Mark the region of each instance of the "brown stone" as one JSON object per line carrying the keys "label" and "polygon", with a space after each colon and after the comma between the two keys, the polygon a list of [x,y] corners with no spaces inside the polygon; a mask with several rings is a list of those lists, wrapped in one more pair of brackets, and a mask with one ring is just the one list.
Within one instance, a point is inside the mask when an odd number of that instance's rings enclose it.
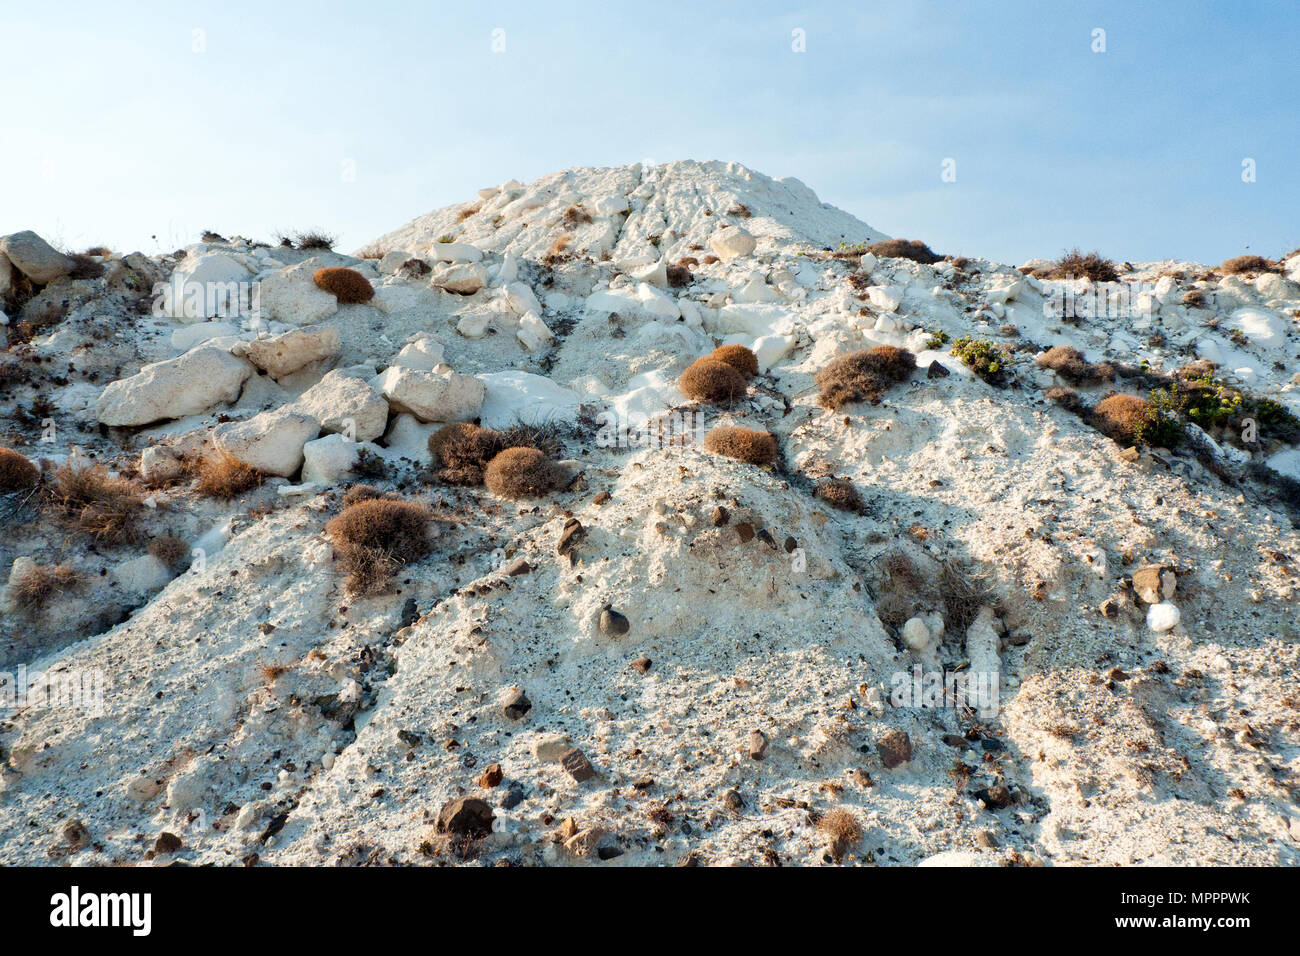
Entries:
{"label": "brown stone", "polygon": [[877,741],[877,750],[886,769],[893,769],[910,760],[912,756],[912,746],[909,736],[904,732],[897,729],[886,734]]}
{"label": "brown stone", "polygon": [[511,689],[502,707],[503,715],[512,720],[522,720],[532,708],[532,703],[521,688],[516,687]]}
{"label": "brown stone", "polygon": [[630,629],[630,623],[626,616],[607,606],[602,612],[599,621],[600,631],[607,636],[615,637],[622,636],[628,633]]}
{"label": "brown stone", "polygon": [[749,736],[749,754],[752,760],[760,760],[764,759],[768,745],[768,739],[762,731],[756,729],[752,731]]}
{"label": "brown stone", "polygon": [[728,524],[730,517],[728,509],[722,506],[716,506],[713,512],[711,519],[713,526],[718,527],[724,526]]}
{"label": "brown stone", "polygon": [[582,783],[595,777],[596,773],[594,768],[583,752],[577,748],[571,748],[562,754],[559,761],[564,770],[577,782]]}
{"label": "brown stone", "polygon": [[157,838],[154,847],[154,852],[160,855],[173,853],[180,849],[183,844],[181,839],[177,836],[169,832],[163,832]]}
{"label": "brown stone", "polygon": [[479,785],[487,789],[494,788],[500,784],[504,778],[503,769],[499,763],[493,763],[487,767],[479,780]]}
{"label": "brown stone", "polygon": [[742,523],[735,526],[741,544],[746,543],[755,538],[755,532],[753,526],[749,523]]}
{"label": "brown stone", "polygon": [[606,503],[612,499],[612,495],[606,491],[602,491],[593,498],[592,503],[598,506]]}
{"label": "brown stone", "polygon": [[631,667],[640,673],[645,674],[651,669],[652,661],[647,657],[641,657],[631,662]]}
{"label": "brown stone", "polygon": [[445,803],[438,814],[437,831],[460,836],[466,836],[476,839],[484,837],[490,833],[494,815],[490,806],[483,800],[471,797],[462,797]]}

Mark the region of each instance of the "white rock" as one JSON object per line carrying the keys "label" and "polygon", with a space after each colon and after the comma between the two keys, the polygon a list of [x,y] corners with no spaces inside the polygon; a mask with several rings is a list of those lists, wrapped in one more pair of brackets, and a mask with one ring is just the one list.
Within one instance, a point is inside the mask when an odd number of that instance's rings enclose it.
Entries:
{"label": "white rock", "polygon": [[303,445],[319,434],[320,424],[317,419],[288,407],[260,413],[247,421],[222,424],[213,430],[212,441],[214,446],[227,452],[238,461],[264,474],[289,477],[301,467],[303,460]]}
{"label": "white rock", "polygon": [[436,270],[431,277],[431,285],[461,295],[471,295],[479,291],[488,282],[488,269],[480,263],[469,262],[449,265]]}
{"label": "white rock", "polygon": [[915,652],[921,652],[929,648],[932,638],[927,623],[919,617],[914,617],[907,620],[903,625],[901,634],[903,642],[909,649]]}
{"label": "white rock", "polygon": [[1253,308],[1241,308],[1233,312],[1225,325],[1230,329],[1234,329],[1243,333],[1255,344],[1266,348],[1285,346],[1287,332],[1290,324],[1275,312]]}
{"label": "white rock", "polygon": [[238,343],[231,349],[232,353],[246,358],[273,378],[281,378],[312,363],[336,360],[342,353],[340,336],[335,328],[324,326],[309,326],[291,330],[280,335]]}
{"label": "white rock", "polygon": [[491,318],[488,314],[474,313],[462,316],[458,321],[456,327],[459,334],[467,338],[474,339],[482,338],[486,334]]}
{"label": "white rock", "polygon": [[485,396],[479,416],[483,427],[502,429],[521,423],[535,426],[554,421],[572,421],[576,419],[581,397],[575,392],[562,387],[548,377],[517,370],[482,374],[477,377],[485,385]]}
{"label": "white rock", "polygon": [[1147,615],[1148,626],[1155,632],[1164,632],[1172,630],[1180,623],[1181,617],[1179,609],[1170,602],[1161,602],[1150,606]]}
{"label": "white rock", "polygon": [[422,423],[410,414],[402,413],[394,416],[392,424],[384,440],[388,457],[399,457],[423,464],[432,463],[432,456],[428,448],[428,439],[444,425],[437,423]]}
{"label": "white rock", "polygon": [[294,410],[310,416],[319,421],[323,431],[348,435],[358,442],[372,441],[382,435],[387,425],[389,406],[383,395],[364,380],[343,370],[334,370],[325,375],[320,381],[304,392],[292,406]]}
{"label": "white rock", "polygon": [[674,321],[682,315],[675,298],[655,288],[647,283],[640,283],[637,287],[637,297],[641,314],[651,318]]}
{"label": "white rock", "polygon": [[502,286],[502,295],[506,308],[515,315],[523,315],[529,312],[540,314],[543,310],[533,291],[527,284],[517,281],[511,281]]}
{"label": "white rock", "polygon": [[173,331],[171,338],[172,347],[182,352],[187,351],[195,346],[213,339],[238,335],[240,330],[230,323],[213,321],[184,326]]}
{"label": "white rock", "polygon": [[537,352],[546,349],[554,338],[550,330],[535,313],[530,312],[520,317],[519,326],[516,332],[516,337],[524,348],[530,352]]}
{"label": "white rock", "polygon": [[254,372],[252,364],[222,348],[202,346],[174,359],[145,366],[136,375],[112,383],[105,388],[96,402],[97,421],[110,426],[137,426],[171,418],[180,418],[205,411],[217,403],[232,402],[238,398],[244,381]]}
{"label": "white rock", "polygon": [[380,259],[378,269],[381,274],[390,275],[396,273],[401,266],[412,257],[406,252],[402,250],[393,250],[388,252]]}
{"label": "white rock", "polygon": [[179,476],[183,470],[183,464],[173,451],[165,446],[147,446],[141,453],[139,469],[143,480],[150,482],[165,482]]}
{"label": "white rock", "polygon": [[867,289],[868,300],[875,306],[887,312],[894,312],[901,305],[903,298],[903,290],[897,287],[873,286]]}
{"label": "white rock", "polygon": [[404,346],[394,359],[392,364],[398,367],[431,371],[443,362],[444,354],[444,345],[432,333],[420,333]]}
{"label": "white rock", "polygon": [[171,580],[172,574],[165,564],[152,555],[146,554],[117,565],[112,572],[114,579],[122,589],[140,594],[151,594],[163,588]]}
{"label": "white rock", "polygon": [[783,301],[783,297],[774,289],[766,283],[760,274],[755,273],[738,289],[732,292],[733,302],[748,303],[777,303]]}
{"label": "white rock", "polygon": [[770,335],[760,337],[754,340],[752,348],[757,358],[760,370],[766,371],[783,359],[791,352],[797,343],[796,337],[792,335]]}
{"label": "white rock", "polygon": [[37,234],[29,230],[19,232],[0,238],[0,251],[16,269],[38,284],[43,285],[71,272],[75,265],[74,260],[53,248]]}
{"label": "white rock", "polygon": [[451,242],[447,243],[436,242],[429,248],[429,255],[438,262],[478,262],[483,259],[483,251],[468,243]]}
{"label": "white rock", "polygon": [[196,322],[215,317],[230,318],[243,314],[251,307],[253,298],[252,273],[241,261],[226,253],[190,254],[177,265],[163,289],[162,308],[164,314],[181,321]]}
{"label": "white rock", "polygon": [[317,287],[312,278],[320,263],[312,259],[292,267],[274,273],[260,280],[257,285],[258,316],[296,326],[314,324],[338,312],[338,302],[334,295]]}
{"label": "white rock", "polygon": [[726,226],[714,232],[709,240],[709,244],[713,251],[722,259],[727,260],[749,255],[756,249],[756,240],[748,231],[738,226]]}
{"label": "white rock", "polygon": [[392,366],[371,383],[387,398],[394,411],[408,411],[424,422],[446,422],[469,421],[477,417],[485,395],[483,383],[471,376],[460,374],[445,365],[430,371]]}
{"label": "white rock", "polygon": [[325,437],[306,442],[303,448],[303,463],[301,480],[305,483],[313,483],[323,487],[334,484],[354,467],[362,450],[377,457],[383,454],[377,446],[367,442],[362,443],[351,441],[341,434],[332,434]]}

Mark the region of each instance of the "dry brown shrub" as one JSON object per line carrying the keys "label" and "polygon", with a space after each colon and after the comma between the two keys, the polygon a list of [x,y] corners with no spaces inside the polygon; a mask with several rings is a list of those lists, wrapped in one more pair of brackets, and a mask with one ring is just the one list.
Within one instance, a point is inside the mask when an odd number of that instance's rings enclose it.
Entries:
{"label": "dry brown shrub", "polygon": [[758,465],[766,465],[775,462],[778,456],[778,447],[774,436],[768,432],[754,430],[733,426],[720,426],[711,430],[706,436],[703,444],[705,449],[715,454]]}
{"label": "dry brown shrub", "polygon": [[202,457],[194,468],[198,480],[195,490],[199,495],[225,500],[233,499],[259,485],[263,477],[256,470],[238,460],[226,450],[218,449],[215,453]]}
{"label": "dry brown shrub", "polygon": [[507,447],[500,433],[471,423],[454,423],[445,426],[430,436],[427,446],[439,466],[438,477],[451,484],[471,486],[482,484],[484,471],[489,461]]}
{"label": "dry brown shrub", "polygon": [[815,496],[837,509],[857,513],[861,513],[864,509],[864,503],[856,487],[848,480],[836,478],[827,478],[818,483],[814,491]]}
{"label": "dry brown shrub", "polygon": [[501,496],[513,499],[539,497],[555,489],[559,485],[560,477],[557,467],[544,452],[536,448],[522,447],[511,447],[503,450],[492,458],[484,471],[484,482],[490,491]]}
{"label": "dry brown shrub", "polygon": [[1277,265],[1266,258],[1256,255],[1242,255],[1225,260],[1220,266],[1219,270],[1229,275],[1270,271],[1277,271]]}
{"label": "dry brown shrub", "polygon": [[861,826],[855,814],[845,808],[835,808],[823,815],[818,823],[818,828],[830,840],[830,853],[836,861],[841,860],[844,854],[861,840],[863,833]]}
{"label": "dry brown shrub", "polygon": [[1118,281],[1119,276],[1116,264],[1096,251],[1084,254],[1076,247],[1062,255],[1045,274],[1047,278],[1062,280],[1067,279],[1087,278],[1095,282],[1111,282]]}
{"label": "dry brown shrub", "polygon": [[431,516],[427,508],[418,503],[388,498],[368,498],[349,505],[326,524],[325,531],[333,543],[340,566],[348,575],[346,585],[349,592],[364,595],[379,593],[387,587],[396,571],[406,564],[424,557],[431,549],[429,525]]}
{"label": "dry brown shrub", "polygon": [[924,243],[918,240],[891,239],[881,241],[867,245],[864,251],[869,252],[878,257],[895,258],[902,258],[928,265],[940,261],[941,257],[937,255]]}
{"label": "dry brown shrub", "polygon": [[1120,393],[1104,399],[1093,409],[1092,418],[1095,427],[1104,434],[1123,445],[1132,445],[1136,443],[1143,427],[1151,422],[1154,416],[1153,406],[1144,398]]}
{"label": "dry brown shrub", "polygon": [[0,447],[0,494],[8,494],[29,489],[38,483],[40,475],[39,468],[22,454],[6,447]]}
{"label": "dry brown shrub", "polygon": [[865,401],[875,404],[891,383],[905,381],[915,369],[915,357],[909,351],[892,346],[878,346],[871,349],[853,352],[835,359],[816,375],[816,381],[821,390],[818,401],[823,408],[837,410],[847,404]]}
{"label": "dry brown shrub", "polygon": [[69,462],[58,468],[46,489],[50,508],[57,514],[72,522],[77,529],[106,544],[128,543],[138,539],[137,521],[143,506],[141,491],[135,483],[123,477],[110,475],[102,465],[79,465]]}
{"label": "dry brown shrub", "polygon": [[743,374],[746,378],[750,378],[758,373],[758,361],[754,351],[744,346],[736,344],[718,346],[710,355],[709,358],[730,365]]}
{"label": "dry brown shrub", "polygon": [[190,547],[185,541],[175,535],[164,535],[159,537],[152,538],[147,545],[147,552],[169,568],[176,569],[182,566],[190,555]]}
{"label": "dry brown shrub", "polygon": [[1052,347],[1036,356],[1035,361],[1038,366],[1055,371],[1072,384],[1096,384],[1107,381],[1113,381],[1115,376],[1114,368],[1106,363],[1092,364],[1086,361],[1084,354],[1076,348],[1066,345]]}
{"label": "dry brown shrub", "polygon": [[745,376],[731,365],[706,356],[697,360],[686,368],[679,379],[678,387],[682,394],[693,400],[719,403],[731,401],[744,395],[747,389]]}
{"label": "dry brown shrub", "polygon": [[1070,411],[1078,412],[1083,406],[1081,398],[1074,389],[1066,387],[1054,387],[1045,392],[1045,397],[1050,401]]}
{"label": "dry brown shrub", "polygon": [[63,565],[51,566],[34,566],[21,573],[10,585],[10,595],[16,607],[29,615],[34,615],[44,610],[50,601],[58,595],[81,588],[83,584],[82,574],[74,569]]}
{"label": "dry brown shrub", "polygon": [[316,270],[312,278],[316,286],[334,295],[340,304],[362,304],[371,300],[374,294],[373,286],[361,273],[346,267],[328,267]]}

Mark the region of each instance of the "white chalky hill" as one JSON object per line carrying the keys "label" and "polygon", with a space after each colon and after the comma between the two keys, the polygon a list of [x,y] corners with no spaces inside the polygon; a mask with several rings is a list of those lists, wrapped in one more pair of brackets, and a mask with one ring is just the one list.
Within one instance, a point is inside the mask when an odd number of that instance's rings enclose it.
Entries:
{"label": "white chalky hill", "polygon": [[[558,172],[528,185],[510,181],[395,229],[357,256],[211,236],[170,256],[65,255],[30,232],[0,238],[0,397],[9,410],[0,441],[41,469],[0,501],[0,808],[0,864],[592,864],[1300,864],[1299,446],[1288,416],[1300,413],[1300,255],[1240,273],[1191,263],[1120,263],[1114,283],[1053,281],[1040,260],[1016,269],[959,249],[928,264],[863,248],[886,237],[790,179],[771,179],[733,163],[686,161]],[[434,513],[432,545],[373,594],[349,593],[341,547],[325,526],[361,482]],[[427,441],[449,422],[535,429],[556,464],[556,489],[523,499],[444,479]],[[1178,419],[1162,441],[1113,441],[1088,410],[1112,392],[1152,398],[1192,364],[1237,417]],[[917,370],[870,401],[822,408],[815,375],[838,357],[884,344],[912,352]],[[677,386],[688,364],[727,344],[751,348],[759,366],[742,394],[720,403],[693,402]],[[773,464],[751,464],[706,450],[700,435],[729,424],[772,433],[779,451]],[[120,515],[68,488],[79,468],[120,483]],[[356,305],[313,279],[322,267],[353,268],[374,290]],[[222,498],[202,482],[213,461],[261,480]],[[1035,357],[1057,345],[1078,348],[1094,371],[1079,375]],[[964,338],[987,341],[1000,369],[981,377],[964,360]],[[824,492],[831,477],[853,483],[862,507],[838,510]],[[1105,306],[1061,315],[1066,299]]]}

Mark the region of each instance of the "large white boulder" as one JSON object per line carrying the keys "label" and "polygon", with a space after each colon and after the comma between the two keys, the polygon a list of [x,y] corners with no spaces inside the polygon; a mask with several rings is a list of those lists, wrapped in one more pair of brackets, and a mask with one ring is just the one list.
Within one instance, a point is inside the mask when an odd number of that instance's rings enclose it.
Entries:
{"label": "large white boulder", "polygon": [[371,383],[386,397],[392,410],[409,412],[424,422],[446,422],[469,421],[478,416],[485,394],[483,383],[471,376],[455,372],[449,366],[443,365],[429,371],[391,366]]}
{"label": "large white boulder", "polygon": [[502,296],[505,306],[511,313],[521,316],[529,312],[537,314],[542,313],[542,307],[531,287],[521,281],[511,281],[502,286]]}
{"label": "large white boulder", "polygon": [[337,329],[324,326],[309,326],[291,330],[276,336],[238,343],[231,348],[232,353],[246,358],[273,378],[278,379],[298,370],[311,363],[335,360],[341,355],[341,340]]}
{"label": "large white boulder", "polygon": [[245,380],[255,371],[250,363],[222,348],[203,346],[176,358],[146,366],[136,375],[112,383],[103,390],[96,403],[96,417],[100,423],[111,426],[139,426],[166,419],[175,419],[203,412],[217,404],[237,400]]}
{"label": "large white boulder", "polygon": [[431,371],[444,361],[444,346],[432,333],[421,333],[405,345],[391,363],[398,367]]}
{"label": "large white boulder", "polygon": [[430,281],[433,286],[461,295],[471,295],[479,291],[488,281],[488,269],[479,262],[451,264],[438,269],[433,274]]}
{"label": "large white boulder", "polygon": [[719,258],[726,260],[748,255],[752,253],[756,247],[756,241],[752,234],[741,227],[732,225],[723,227],[713,233],[709,240],[710,246]]}
{"label": "large white boulder", "polygon": [[321,380],[306,391],[293,405],[293,409],[315,418],[324,432],[336,432],[348,435],[358,442],[372,441],[382,435],[387,424],[389,406],[383,395],[361,378],[341,370],[335,370],[326,374]]}
{"label": "large white boulder", "polygon": [[1267,348],[1285,345],[1289,323],[1276,313],[1256,308],[1241,308],[1233,312],[1226,324],[1228,328],[1242,332],[1255,344]]}
{"label": "large white boulder", "polygon": [[535,426],[554,421],[572,421],[576,419],[581,398],[578,394],[559,385],[548,377],[517,370],[481,374],[477,377],[486,387],[486,395],[480,411],[480,423],[487,428],[506,428],[521,423]]}
{"label": "large white boulder", "polygon": [[22,231],[0,238],[0,250],[12,265],[35,283],[44,285],[71,272],[75,265],[74,260],[55,249],[33,231]]}
{"label": "large white boulder", "polygon": [[185,322],[199,322],[211,318],[231,318],[240,316],[251,309],[253,296],[252,273],[245,265],[232,256],[222,253],[207,253],[187,256],[174,270],[163,290],[162,307],[164,315]]}
{"label": "large white boulder", "polygon": [[333,434],[306,442],[303,448],[302,481],[331,486],[354,467],[362,450],[377,457],[382,454],[378,446],[367,442],[362,443],[351,441],[341,434]]}
{"label": "large white boulder", "polygon": [[483,254],[481,250],[471,244],[454,242],[437,242],[430,247],[429,254],[435,261],[446,262],[477,262],[482,260]]}
{"label": "large white boulder", "polygon": [[257,303],[260,317],[296,326],[315,324],[338,311],[338,302],[334,295],[317,287],[312,278],[320,265],[314,258],[293,267],[278,271],[260,280],[257,285]]}
{"label": "large white boulder", "polygon": [[302,466],[304,444],[319,435],[320,424],[317,419],[288,407],[260,413],[247,421],[226,423],[217,427],[212,434],[213,445],[248,466],[265,474],[289,478]]}
{"label": "large white boulder", "polygon": [[555,337],[547,325],[534,313],[530,312],[520,318],[516,336],[522,347],[531,352],[539,352],[548,347]]}
{"label": "large white boulder", "polygon": [[173,331],[171,338],[172,347],[180,351],[187,351],[196,346],[211,340],[239,335],[239,328],[229,323],[213,321],[184,326]]}

